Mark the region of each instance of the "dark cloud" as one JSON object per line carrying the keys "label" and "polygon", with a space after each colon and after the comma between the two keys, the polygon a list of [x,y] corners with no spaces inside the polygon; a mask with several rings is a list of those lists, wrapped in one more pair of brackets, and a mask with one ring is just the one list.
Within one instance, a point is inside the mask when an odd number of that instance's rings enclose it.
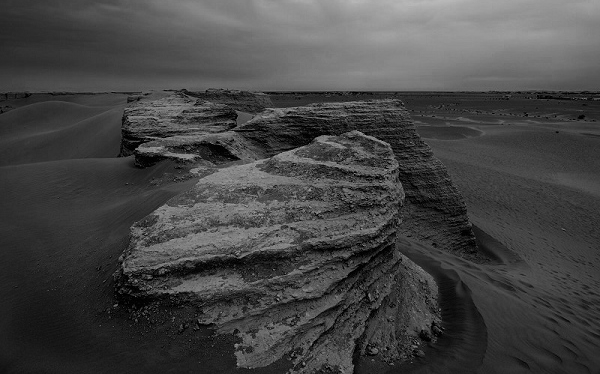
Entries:
{"label": "dark cloud", "polygon": [[424,90],[549,89],[598,89],[600,82],[599,6],[593,0],[508,0],[501,2],[474,0],[161,0],[105,0],[101,1],[67,0],[59,1],[3,0],[0,22],[0,90],[121,89],[234,87],[260,89],[357,89]]}

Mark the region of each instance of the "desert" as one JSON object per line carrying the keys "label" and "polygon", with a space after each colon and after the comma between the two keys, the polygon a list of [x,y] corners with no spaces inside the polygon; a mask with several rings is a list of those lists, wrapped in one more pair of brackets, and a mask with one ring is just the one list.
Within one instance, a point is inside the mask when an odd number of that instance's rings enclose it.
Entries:
{"label": "desert", "polygon": [[72,92],[7,93],[0,95],[0,207],[2,211],[0,242],[0,371],[10,373],[79,373],[83,372],[180,373],[386,372],[391,373],[597,373],[600,369],[600,229],[600,95],[595,92],[434,92],[274,91],[259,93],[213,89],[208,91]]}

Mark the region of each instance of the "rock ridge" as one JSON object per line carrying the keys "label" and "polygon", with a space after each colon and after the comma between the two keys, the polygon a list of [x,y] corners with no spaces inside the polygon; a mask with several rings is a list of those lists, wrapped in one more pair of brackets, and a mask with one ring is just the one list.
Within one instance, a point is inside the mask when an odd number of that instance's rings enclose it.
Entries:
{"label": "rock ridge", "polygon": [[234,110],[253,114],[257,114],[265,109],[274,106],[269,96],[260,92],[255,92],[236,90],[220,89],[210,88],[203,92],[183,90],[182,92],[187,95],[211,102],[224,104],[234,109]]}
{"label": "rock ridge", "polygon": [[420,138],[412,121],[402,102],[396,99],[353,102],[312,104],[300,107],[267,109],[246,123],[232,130],[264,151],[265,155],[270,156],[307,144],[316,136],[325,135],[336,135],[353,130],[358,130],[384,141],[390,144],[400,165],[399,178],[407,195],[403,212],[404,220],[399,232],[432,245],[473,260],[481,260],[463,198],[453,183],[444,165],[434,156],[430,147]]}
{"label": "rock ridge", "polygon": [[209,102],[177,92],[167,97],[152,101],[132,101],[124,111],[122,125],[122,136],[120,156],[130,156],[139,145],[155,140],[172,136],[191,135],[204,135],[225,132],[236,126],[236,111],[226,105]]}

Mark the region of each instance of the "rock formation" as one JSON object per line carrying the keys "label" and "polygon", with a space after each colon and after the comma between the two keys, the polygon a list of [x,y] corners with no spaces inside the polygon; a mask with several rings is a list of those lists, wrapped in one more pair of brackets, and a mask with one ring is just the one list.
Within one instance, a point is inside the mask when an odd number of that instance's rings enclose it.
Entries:
{"label": "rock formation", "polygon": [[2,92],[4,93],[0,93],[0,102],[9,100],[27,98],[31,96],[32,94],[28,92]]}
{"label": "rock formation", "polygon": [[472,259],[478,259],[477,248],[465,204],[459,192],[452,182],[444,165],[436,158],[428,145],[421,140],[401,101],[392,99],[388,100],[315,104],[299,107],[275,109],[268,109],[234,130],[271,156],[309,143],[315,137],[321,135],[337,135],[353,130],[358,130],[384,141],[390,144],[400,165],[399,177],[406,194],[406,202],[403,213],[404,219],[400,231],[430,244]]}
{"label": "rock formation", "polygon": [[269,96],[263,93],[236,90],[214,89],[209,89],[204,92],[196,92],[184,90],[182,92],[190,96],[196,97],[207,101],[224,104],[238,111],[255,114],[260,112],[269,107],[274,107]]}
{"label": "rock formation", "polygon": [[[235,112],[220,104],[214,104],[197,100],[180,92],[161,100],[137,102],[125,110],[123,125],[122,155],[130,155],[135,147],[146,142],[135,151],[137,166],[148,166],[162,159],[171,159],[181,162],[194,163],[202,161],[203,165],[214,165],[237,160],[250,161],[270,156],[308,144],[318,135],[338,135],[351,130],[358,130],[382,140],[391,145],[400,164],[400,178],[406,193],[406,203],[403,211],[404,223],[400,229],[402,233],[470,259],[480,259],[474,236],[463,199],[451,180],[444,165],[435,157],[427,144],[421,140],[401,101],[392,99],[371,101],[314,104],[300,107],[273,109],[266,109],[248,122],[228,132],[213,134],[234,127]],[[209,90],[214,96],[225,95],[223,90]],[[190,117],[179,115],[183,110],[192,113]],[[252,93],[238,93],[238,97],[246,97]]]}
{"label": "rock formation", "polygon": [[398,179],[399,165],[389,144],[354,130],[339,136],[320,136],[308,145],[248,164],[227,167],[201,179],[193,189],[172,199],[132,227],[130,244],[123,256],[117,284],[120,294],[138,299],[150,298],[193,305],[201,312],[201,323],[214,325],[220,333],[235,333],[239,340],[234,352],[239,366],[249,368],[266,366],[285,356],[293,362],[295,373],[312,373],[318,370],[353,372],[353,355],[378,353],[383,360],[393,360],[406,356],[423,328],[427,331],[438,318],[437,289],[431,277],[398,252],[395,243],[404,193]]}
{"label": "rock formation", "polygon": [[180,135],[201,135],[224,132],[236,126],[237,114],[233,109],[223,104],[213,103],[190,97],[182,93],[174,93],[173,95],[154,101],[134,101],[124,111],[122,127],[122,138],[120,156],[129,156],[141,144],[157,139]]}
{"label": "rock formation", "polygon": [[136,167],[148,167],[162,160],[169,159],[177,162],[196,165],[201,164],[205,166],[216,166],[234,161],[251,162],[265,157],[264,152],[235,132],[230,131],[221,133],[205,135],[191,135],[177,136],[158,139],[140,145],[134,150]]}

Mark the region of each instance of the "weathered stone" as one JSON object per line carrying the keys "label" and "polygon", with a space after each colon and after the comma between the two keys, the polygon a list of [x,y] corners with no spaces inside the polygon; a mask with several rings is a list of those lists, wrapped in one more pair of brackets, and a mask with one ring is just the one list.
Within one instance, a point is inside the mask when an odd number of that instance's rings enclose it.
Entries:
{"label": "weathered stone", "polygon": [[128,105],[130,103],[139,101],[143,99],[143,95],[132,95],[127,97],[127,101]]}
{"label": "weathered stone", "polygon": [[387,100],[336,103],[324,103],[290,108],[268,109],[234,130],[264,150],[267,155],[274,155],[309,143],[315,137],[321,135],[336,135],[353,130],[358,130],[382,140],[390,144],[400,165],[399,175],[406,194],[406,202],[403,213],[403,224],[399,230],[422,241],[473,259],[478,258],[477,247],[463,198],[451,180],[446,168],[433,154],[429,146],[422,141],[401,101],[391,99]]}
{"label": "weathered stone", "polygon": [[207,166],[215,166],[234,161],[251,162],[265,157],[263,152],[237,133],[229,131],[221,133],[206,135],[197,135],[177,136],[154,140],[140,145],[134,150],[136,166],[141,167],[148,167],[162,160],[168,159],[183,163],[200,164]]}
{"label": "weathered stone", "polygon": [[122,136],[120,156],[130,156],[139,145],[153,140],[180,135],[200,135],[224,132],[236,126],[237,113],[226,105],[213,103],[190,97],[182,93],[175,93],[167,97],[158,100],[150,101],[145,100],[132,102],[124,111],[122,126]]}
{"label": "weathered stone", "polygon": [[238,111],[255,114],[261,112],[266,108],[273,107],[273,104],[269,96],[263,93],[246,91],[221,89],[209,89],[203,92],[196,92],[184,90],[182,92],[190,96],[196,97],[211,102],[225,104]]}
{"label": "weathered stone", "polygon": [[387,143],[355,131],[339,136],[321,136],[306,146],[252,163],[224,168],[200,180],[193,189],[172,199],[132,227],[130,244],[124,255],[117,279],[119,293],[135,298],[165,299],[195,305],[201,314],[198,324],[213,324],[219,333],[235,333],[240,341],[235,348],[238,366],[249,368],[266,366],[286,356],[295,364],[293,372],[310,373],[326,368],[349,372],[353,371],[353,355],[357,350],[365,355],[367,347],[390,347],[382,354],[385,359],[395,359],[412,352],[411,339],[438,318],[437,289],[432,278],[397,251],[395,241],[404,193],[398,179],[398,163]]}
{"label": "weathered stone", "polygon": [[28,92],[3,92],[1,93],[0,94],[0,101],[5,101],[9,100],[27,98],[31,96],[32,94]]}

